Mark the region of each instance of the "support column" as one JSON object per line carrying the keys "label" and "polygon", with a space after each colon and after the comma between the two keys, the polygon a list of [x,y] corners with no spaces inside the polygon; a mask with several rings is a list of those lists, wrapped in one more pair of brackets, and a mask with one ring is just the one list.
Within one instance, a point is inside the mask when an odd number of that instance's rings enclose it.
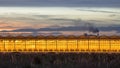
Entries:
{"label": "support column", "polygon": [[109,44],[110,50],[111,52],[111,39],[109,39]]}
{"label": "support column", "polygon": [[5,50],[5,37],[3,41],[4,41],[4,52]]}
{"label": "support column", "polygon": [[57,50],[57,38],[56,40],[56,52]]}
{"label": "support column", "polygon": [[99,38],[99,52],[100,50],[100,36]]}
{"label": "support column", "polygon": [[66,42],[67,47],[67,51],[69,51],[68,46],[68,40],[67,38],[67,42],[66,40],[67,44]]}
{"label": "support column", "polygon": [[47,49],[47,38],[46,40],[46,51]]}
{"label": "support column", "polygon": [[26,43],[27,39],[25,39],[25,51],[26,49]]}
{"label": "support column", "polygon": [[16,47],[15,42],[16,40],[14,38],[14,50],[16,50],[15,45]]}
{"label": "support column", "polygon": [[36,40],[38,39],[35,39],[35,51],[36,49]]}
{"label": "support column", "polygon": [[79,50],[78,47],[78,42],[79,40],[77,38],[77,50]]}
{"label": "support column", "polygon": [[89,49],[89,36],[88,38],[88,51]]}

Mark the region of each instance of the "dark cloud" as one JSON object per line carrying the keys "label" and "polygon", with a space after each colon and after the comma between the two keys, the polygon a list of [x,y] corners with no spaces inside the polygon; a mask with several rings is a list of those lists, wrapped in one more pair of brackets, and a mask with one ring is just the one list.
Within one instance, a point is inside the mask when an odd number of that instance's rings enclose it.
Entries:
{"label": "dark cloud", "polygon": [[[96,33],[100,31],[100,32],[104,31],[108,32],[106,31],[110,32],[111,31],[115,31],[119,33],[120,33],[120,25],[111,24],[111,25],[102,26],[98,26],[95,24],[93,23],[96,22],[100,22],[96,20],[93,20],[85,21],[81,19],[77,20],[73,19],[57,18],[53,17],[52,19],[51,17],[47,19],[51,20],[55,20],[59,22],[60,21],[64,21],[62,22],[67,21],[71,21],[71,26],[63,26],[65,25],[61,26],[57,24],[58,25],[52,24],[51,26],[42,28],[35,29],[33,28],[28,28],[18,29],[10,31],[11,32],[31,32],[36,33],[42,31],[46,31],[50,32],[55,31],[88,31],[94,33]],[[6,26],[10,28],[14,28],[16,27]],[[10,32],[8,31],[1,31],[4,32]],[[114,20],[117,21],[119,22],[119,20]],[[45,17],[49,17],[47,16],[45,16]],[[92,22],[92,23],[89,22],[93,21]],[[0,23],[3,24],[5,23]],[[54,34],[57,32],[53,33]],[[44,14],[43,16],[44,18]],[[21,19],[23,19],[22,17]],[[69,22],[68,24],[70,24]]]}
{"label": "dark cloud", "polygon": [[120,33],[120,25],[115,25],[117,26],[109,26],[103,27],[99,27],[100,31],[118,31],[116,32]]}
{"label": "dark cloud", "polygon": [[99,7],[120,7],[120,0],[0,0],[0,5],[3,6],[87,6],[90,7],[88,6]]}
{"label": "dark cloud", "polygon": [[22,29],[12,30],[12,32],[36,32],[38,30],[36,29],[31,29],[33,28],[29,29],[25,28],[27,29]]}
{"label": "dark cloud", "polygon": [[16,20],[24,20],[22,21],[29,20],[37,20],[35,18],[29,17],[19,17],[15,16],[17,17],[9,17],[9,19]]}
{"label": "dark cloud", "polygon": [[71,19],[59,18],[49,18],[49,20],[53,20],[56,21],[54,20],[59,21],[70,21],[75,22],[76,20],[75,19]]}
{"label": "dark cloud", "polygon": [[120,20],[111,20],[113,21],[120,22]]}
{"label": "dark cloud", "polygon": [[113,17],[118,16],[115,14],[112,14],[108,16]]}
{"label": "dark cloud", "polygon": [[84,27],[87,27],[89,32],[95,33],[99,33],[99,29],[96,27],[95,26],[93,23],[87,23],[85,24],[86,26]]}
{"label": "dark cloud", "polygon": [[[102,32],[102,31],[115,31],[117,32],[120,33],[120,25],[111,25],[111,26],[96,27],[90,24],[93,24],[93,23],[89,23],[90,25],[86,25],[86,26],[76,26],[74,25],[74,26],[68,26],[68,27],[58,27],[58,28],[51,28],[52,27],[40,28],[40,29],[33,29],[31,28],[31,29],[16,29],[16,30],[12,30],[12,31],[10,31],[10,32],[39,32],[39,31],[90,31],[94,33],[98,32],[98,31],[101,31]],[[89,26],[87,27],[87,26]],[[88,28],[88,27],[90,27]],[[87,23],[88,24],[88,23]],[[6,31],[7,32],[7,31]],[[8,32],[9,32],[9,31]]]}
{"label": "dark cloud", "polygon": [[53,16],[51,15],[34,15],[32,16],[43,18],[49,18]]}
{"label": "dark cloud", "polygon": [[97,27],[95,26],[91,23],[85,23],[89,25],[81,26],[77,26],[73,25],[75,26],[61,27],[60,26],[57,28],[48,27],[37,29],[30,28],[32,29],[28,28],[29,29],[22,29],[12,30],[12,32],[31,32],[44,31],[57,31],[55,30],[60,31],[91,31],[91,33],[93,29],[93,32],[95,28],[95,30],[98,29],[96,30],[100,29],[100,31],[110,31],[114,30],[120,32],[120,26],[116,25],[117,26],[111,26]]}
{"label": "dark cloud", "polygon": [[20,29],[10,31],[12,32],[32,32],[45,31],[57,31],[55,30],[60,31],[83,31],[88,29],[84,27],[74,26],[71,26],[67,27],[54,28],[49,27],[37,29]]}
{"label": "dark cloud", "polygon": [[107,13],[120,13],[118,12],[110,11],[98,10],[94,10],[90,9],[92,10],[88,9],[78,9],[76,10],[85,11],[96,12]]}

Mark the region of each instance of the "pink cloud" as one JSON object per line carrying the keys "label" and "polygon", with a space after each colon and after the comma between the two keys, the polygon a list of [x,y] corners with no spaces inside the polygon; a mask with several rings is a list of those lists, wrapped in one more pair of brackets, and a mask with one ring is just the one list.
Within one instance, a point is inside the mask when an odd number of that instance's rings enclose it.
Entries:
{"label": "pink cloud", "polygon": [[49,24],[39,23],[32,23],[19,21],[4,21],[0,20],[0,31],[5,30],[14,30],[18,29],[31,28],[35,29],[44,28],[50,26]]}

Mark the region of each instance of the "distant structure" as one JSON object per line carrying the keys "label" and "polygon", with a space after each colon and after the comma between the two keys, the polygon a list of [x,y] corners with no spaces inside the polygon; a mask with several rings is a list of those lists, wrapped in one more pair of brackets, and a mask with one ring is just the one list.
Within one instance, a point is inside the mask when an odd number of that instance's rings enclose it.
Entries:
{"label": "distant structure", "polygon": [[97,53],[102,52],[112,53],[110,52],[119,53],[120,51],[120,36],[92,36],[85,34],[85,37],[84,35],[82,36],[76,36],[72,35],[68,36],[61,35],[57,36],[51,36],[53,35],[45,36],[41,35],[39,36],[31,36],[33,35],[25,36],[9,36],[3,37],[5,36],[0,36],[0,52],[99,52]]}

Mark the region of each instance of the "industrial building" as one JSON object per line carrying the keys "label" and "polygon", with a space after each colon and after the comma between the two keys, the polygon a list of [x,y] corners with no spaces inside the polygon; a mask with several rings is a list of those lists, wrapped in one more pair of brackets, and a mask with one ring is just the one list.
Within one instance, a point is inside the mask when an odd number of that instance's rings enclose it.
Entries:
{"label": "industrial building", "polygon": [[120,52],[120,37],[118,36],[76,36],[70,35],[72,36],[65,36],[61,35],[59,36],[35,36],[37,37],[31,36],[26,36],[28,37],[20,36],[15,36],[17,37],[9,36],[6,37],[0,36],[0,52]]}

